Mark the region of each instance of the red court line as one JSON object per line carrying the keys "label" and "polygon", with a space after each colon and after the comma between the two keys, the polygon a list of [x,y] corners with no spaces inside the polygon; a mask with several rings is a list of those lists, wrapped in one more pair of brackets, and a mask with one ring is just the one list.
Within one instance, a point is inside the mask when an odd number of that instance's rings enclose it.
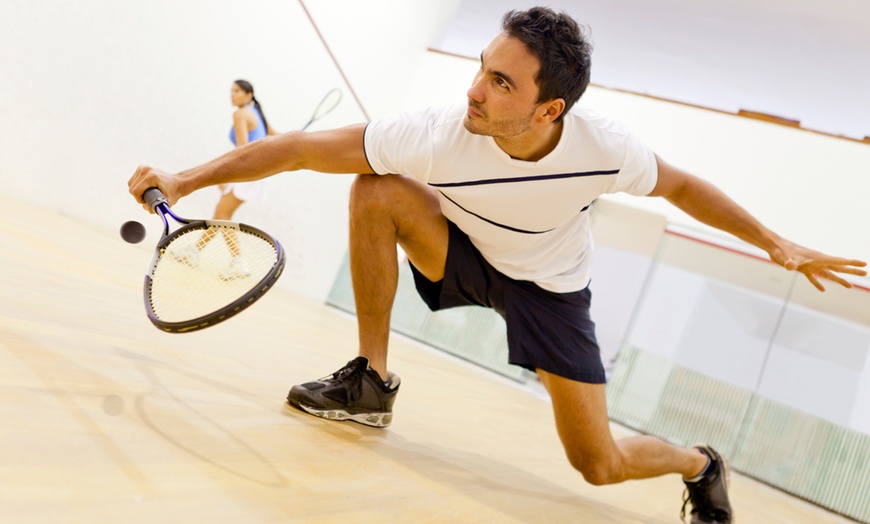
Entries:
{"label": "red court line", "polygon": [[[758,112],[741,109],[735,112],[710,107],[635,91],[598,84],[592,82],[588,84],[597,88],[646,98],[726,115],[758,120],[777,125],[781,125],[820,135],[848,141],[866,144],[870,144],[870,136],[866,136],[862,139],[814,129],[802,126],[799,121],[792,120],[785,118]],[[444,55],[468,60],[477,61],[479,57],[444,51],[430,46],[427,51]]]}
{"label": "red court line", "polygon": [[366,121],[371,120],[363,105],[334,55],[308,10],[303,0],[299,0],[299,3],[306,15],[322,43],[337,69],[345,84],[361,110],[364,116]]}
{"label": "red court line", "polygon": [[[768,258],[750,253],[734,248],[729,247],[710,241],[706,240],[683,233],[680,233],[666,228],[664,232],[666,234],[678,237],[726,251],[772,264],[779,265]],[[870,287],[869,287],[852,282],[853,288],[867,292],[870,292]]]}

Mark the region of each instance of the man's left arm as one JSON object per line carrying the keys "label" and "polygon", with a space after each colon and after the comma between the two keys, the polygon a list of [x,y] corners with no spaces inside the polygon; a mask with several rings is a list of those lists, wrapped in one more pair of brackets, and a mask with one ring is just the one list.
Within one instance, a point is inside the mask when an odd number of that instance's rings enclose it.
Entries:
{"label": "man's left arm", "polygon": [[853,286],[837,273],[865,276],[867,272],[859,268],[868,265],[863,261],[829,256],[797,244],[781,237],[766,227],[715,186],[699,178],[668,164],[656,155],[658,178],[656,186],[648,196],[661,196],[698,221],[731,234],[744,241],[765,250],[773,261],[790,271],[796,270],[802,273],[820,292],[825,290],[819,279],[827,279],[848,288]]}

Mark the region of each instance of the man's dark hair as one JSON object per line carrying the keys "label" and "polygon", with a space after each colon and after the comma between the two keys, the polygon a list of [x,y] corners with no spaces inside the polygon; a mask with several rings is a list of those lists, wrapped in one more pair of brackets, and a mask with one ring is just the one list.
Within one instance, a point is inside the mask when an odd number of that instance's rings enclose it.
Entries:
{"label": "man's dark hair", "polygon": [[502,28],[509,35],[523,42],[531,53],[539,59],[541,67],[535,80],[539,88],[538,103],[552,99],[562,98],[566,105],[565,109],[556,121],[561,120],[583,94],[588,86],[590,78],[592,45],[577,23],[565,12],[557,13],[545,7],[535,7],[525,11],[512,10],[505,14],[502,21]]}

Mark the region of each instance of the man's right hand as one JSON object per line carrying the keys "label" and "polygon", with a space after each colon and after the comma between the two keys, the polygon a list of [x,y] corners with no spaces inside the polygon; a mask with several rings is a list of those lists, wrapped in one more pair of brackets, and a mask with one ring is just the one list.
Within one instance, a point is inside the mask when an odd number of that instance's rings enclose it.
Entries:
{"label": "man's right hand", "polygon": [[128,188],[130,193],[148,212],[153,213],[153,210],[147,205],[143,199],[143,195],[146,190],[152,187],[157,187],[167,199],[170,206],[174,205],[181,196],[178,191],[178,184],[175,176],[158,169],[148,166],[140,165],[136,170],[132,177],[128,180]]}

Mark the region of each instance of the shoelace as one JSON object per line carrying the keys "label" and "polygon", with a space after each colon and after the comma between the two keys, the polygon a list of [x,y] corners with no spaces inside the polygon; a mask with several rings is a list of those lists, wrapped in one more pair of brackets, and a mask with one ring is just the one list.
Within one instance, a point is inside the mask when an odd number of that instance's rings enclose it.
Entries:
{"label": "shoelace", "polygon": [[[691,491],[688,486],[684,489],[683,498],[683,504],[680,513],[681,521],[685,524],[686,508],[689,502],[692,502],[693,510],[705,518],[710,518],[715,519],[716,522],[727,517],[718,509],[711,507],[705,507],[704,504],[699,504],[700,501],[696,501],[692,496]],[[702,501],[704,497],[697,497]]]}
{"label": "shoelace", "polygon": [[340,382],[346,379],[350,375],[354,373],[358,369],[353,365],[355,360],[351,360],[343,367],[329,375],[323,377],[317,380],[321,381],[334,380]]}
{"label": "shoelace", "polygon": [[[360,398],[362,394],[362,385],[361,374],[363,370],[360,366],[356,365],[354,360],[347,362],[347,365],[330,375],[337,385],[349,380],[353,380],[349,389],[349,401],[354,401]],[[331,377],[325,377],[320,380],[327,380]]]}

